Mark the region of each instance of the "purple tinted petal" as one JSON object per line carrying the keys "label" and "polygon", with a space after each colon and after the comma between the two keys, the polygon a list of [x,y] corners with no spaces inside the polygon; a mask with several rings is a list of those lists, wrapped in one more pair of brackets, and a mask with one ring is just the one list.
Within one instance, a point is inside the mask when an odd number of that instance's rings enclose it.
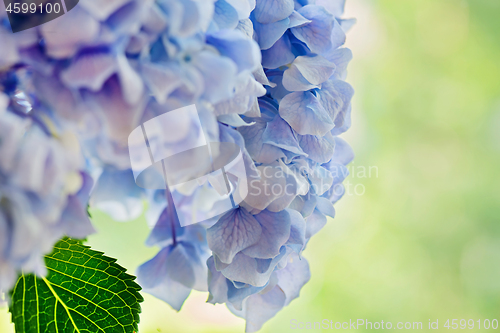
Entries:
{"label": "purple tinted petal", "polygon": [[289,17],[292,13],[294,9],[294,4],[293,0],[257,0],[255,9],[253,13],[257,22],[266,24],[276,22],[284,19]]}
{"label": "purple tinted petal", "polygon": [[281,102],[279,109],[281,117],[288,122],[293,129],[298,133],[302,135],[316,135],[323,136],[335,126],[329,114],[321,104],[317,97],[312,92],[294,92],[284,97]]}
{"label": "purple tinted petal", "polygon": [[258,221],[243,208],[239,208],[231,211],[225,215],[213,226],[207,230],[207,239],[210,249],[220,258],[223,263],[231,263],[236,254],[240,251],[256,243],[261,238],[262,229]]}
{"label": "purple tinted petal", "polygon": [[262,229],[262,235],[258,242],[244,250],[243,253],[253,258],[270,259],[279,255],[281,246],[290,238],[290,230],[291,224],[290,217],[287,211],[283,211],[275,213],[265,210],[253,217],[260,223]]}

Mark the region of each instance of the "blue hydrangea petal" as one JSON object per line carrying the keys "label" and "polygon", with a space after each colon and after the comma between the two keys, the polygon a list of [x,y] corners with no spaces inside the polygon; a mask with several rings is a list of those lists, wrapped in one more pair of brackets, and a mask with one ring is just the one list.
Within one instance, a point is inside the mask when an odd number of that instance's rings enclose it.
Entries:
{"label": "blue hydrangea petal", "polygon": [[292,47],[288,34],[284,34],[272,47],[266,50],[262,50],[262,66],[265,68],[272,69],[287,65],[293,62],[295,56],[291,49]]}
{"label": "blue hydrangea petal", "polygon": [[111,54],[103,52],[96,53],[92,53],[83,55],[75,59],[71,65],[61,73],[61,77],[62,81],[66,86],[77,89],[82,88],[87,88],[93,91],[97,91],[101,89],[104,83],[110,76],[116,72],[117,68],[116,60]]}
{"label": "blue hydrangea petal", "polygon": [[238,310],[242,310],[244,302],[249,296],[256,294],[261,291],[267,287],[267,285],[261,287],[257,287],[246,284],[242,285],[244,286],[240,288],[235,287],[236,283],[228,283],[228,301],[234,308]]}
{"label": "blue hydrangea petal", "polygon": [[322,213],[316,209],[315,209],[311,215],[306,219],[306,238],[308,239],[310,238],[317,233],[326,225],[327,221],[327,217]]}
{"label": "blue hydrangea petal", "polygon": [[278,279],[278,285],[285,295],[286,299],[285,306],[289,305],[291,301],[299,297],[300,291],[303,286],[310,280],[311,276],[308,261],[304,258],[299,258],[297,255],[291,254],[289,258],[289,261],[285,268],[276,271],[275,273]]}
{"label": "blue hydrangea petal", "polygon": [[251,207],[258,210],[263,210],[269,206],[275,200],[284,196],[287,183],[287,179],[284,175],[283,169],[278,162],[273,162],[272,164],[264,165],[260,165],[257,169],[259,172],[260,177],[249,179],[249,183],[248,196],[245,198],[244,202]]}
{"label": "blue hydrangea petal", "polygon": [[347,76],[347,67],[349,63],[352,59],[352,51],[347,48],[340,48],[338,49],[334,49],[327,53],[323,55],[326,59],[336,65],[336,69],[334,74],[335,78],[341,80],[345,80]]}
{"label": "blue hydrangea petal", "polygon": [[217,25],[219,29],[228,29],[232,30],[238,25],[239,17],[237,10],[227,2],[224,0],[218,0],[215,4],[215,8],[214,15],[213,19]]}
{"label": "blue hydrangea petal", "polygon": [[250,15],[251,11],[255,9],[256,4],[256,0],[226,0],[237,12],[240,20],[247,19]]}
{"label": "blue hydrangea petal", "polygon": [[334,218],[335,216],[335,210],[333,205],[330,201],[325,198],[321,197],[317,197],[317,204],[316,209],[327,216]]}
{"label": "blue hydrangea petal", "polygon": [[91,222],[88,215],[87,208],[88,199],[93,183],[93,179],[88,175],[82,172],[83,185],[79,192],[75,195],[68,196],[68,202],[62,214],[60,223],[66,234],[70,237],[77,239],[82,239],[96,232],[96,231]]}
{"label": "blue hydrangea petal", "polygon": [[347,0],[316,0],[316,5],[325,7],[325,8],[337,18],[342,16],[344,12],[345,2]]}
{"label": "blue hydrangea petal", "polygon": [[276,22],[284,19],[289,17],[293,13],[294,9],[294,0],[257,0],[255,9],[253,13],[257,22],[266,24]]}
{"label": "blue hydrangea petal", "polygon": [[218,56],[208,51],[203,51],[196,55],[195,59],[193,61],[196,67],[203,75],[205,86],[203,97],[212,103],[216,103],[231,97],[233,93],[233,88],[237,71],[237,67],[231,59]]}
{"label": "blue hydrangea petal", "polygon": [[240,72],[246,70],[253,71],[261,64],[261,54],[258,46],[254,40],[247,38],[242,32],[225,30],[223,31],[219,31],[208,35],[206,40],[208,44],[212,45],[224,56],[231,58],[237,65]]}
{"label": "blue hydrangea petal", "polygon": [[276,194],[278,194],[276,199],[266,208],[269,210],[275,212],[281,211],[289,206],[293,201],[297,195],[306,195],[310,188],[308,180],[302,175],[302,170],[295,170],[292,166],[292,168],[280,161],[281,169],[283,173],[281,177],[285,178],[286,183],[284,188],[278,187],[280,191],[275,191]]}
{"label": "blue hydrangea petal", "polygon": [[[77,6],[71,11],[55,20],[50,21],[44,24],[40,27],[40,31],[45,43],[46,52],[48,56],[59,59],[72,57],[78,52],[82,45],[90,43],[96,40],[100,30],[100,26],[99,22],[96,18]],[[57,31],[57,33],[52,32]]]}
{"label": "blue hydrangea petal", "polygon": [[332,49],[335,49],[344,44],[345,40],[345,34],[337,21],[324,7],[312,5],[307,5],[298,10],[299,13],[306,18],[312,21],[311,23],[301,26],[292,28],[291,31],[298,39],[306,44],[313,53],[322,54]]}
{"label": "blue hydrangea petal", "polygon": [[217,255],[223,263],[230,264],[237,253],[242,250],[256,243],[260,238],[262,233],[262,229],[258,221],[243,208],[237,208],[223,215],[216,224],[207,230],[207,238],[208,244],[213,253]]}
{"label": "blue hydrangea petal", "polygon": [[273,121],[268,123],[262,137],[264,143],[270,144],[277,147],[294,153],[300,155],[307,156],[300,146],[295,134],[286,121],[283,120],[280,116],[276,116]]}
{"label": "blue hydrangea petal", "polygon": [[264,323],[273,317],[285,306],[286,300],[286,296],[283,290],[278,286],[276,286],[266,293],[254,295],[248,298],[248,299],[245,303],[244,310],[246,322],[246,326],[245,331],[250,333],[259,331]]}
{"label": "blue hydrangea petal", "polygon": [[352,162],[355,156],[353,151],[349,144],[346,141],[339,137],[335,137],[335,147],[334,154],[332,158],[332,161],[343,165],[347,165],[351,162]]}
{"label": "blue hydrangea petal", "polygon": [[342,183],[349,174],[349,172],[346,166],[342,164],[336,163],[332,161],[329,161],[331,162],[321,165],[324,167],[330,172],[333,178],[333,184],[337,184]]}
{"label": "blue hydrangea petal", "polygon": [[182,236],[186,229],[181,227],[177,214],[171,211],[170,207],[166,207],[162,212],[159,217],[157,221],[146,242],[146,246],[164,246],[169,245],[173,238],[173,233],[174,231],[176,236]]}
{"label": "blue hydrangea petal", "polygon": [[228,302],[228,294],[229,286],[228,281],[224,275],[220,271],[216,269],[215,264],[214,257],[212,256],[207,260],[208,274],[208,284],[209,296],[207,302],[213,304],[222,304]]}
{"label": "blue hydrangea petal", "polygon": [[81,6],[98,19],[103,21],[107,19],[114,13],[119,9],[131,1],[129,0],[120,0],[110,1],[103,3],[97,0],[87,0],[82,2]]}
{"label": "blue hydrangea petal", "polygon": [[127,221],[139,217],[142,211],[143,204],[142,200],[143,192],[136,184],[131,169],[119,170],[109,167],[104,169],[96,183],[91,195],[90,205],[103,211],[110,215],[116,221]]}
{"label": "blue hydrangea petal", "polygon": [[296,253],[300,254],[304,247],[306,243],[306,222],[304,218],[298,211],[291,209],[287,209],[289,214],[291,223],[290,236],[286,243],[287,246],[293,249]]}
{"label": "blue hydrangea petal", "polygon": [[353,88],[347,83],[343,81],[339,80],[328,80],[322,84],[322,89],[317,92],[322,105],[329,112],[331,119],[337,120],[337,117],[342,117],[347,112],[350,107],[352,98],[354,94]]}
{"label": "blue hydrangea petal", "polygon": [[337,19],[343,31],[346,33],[356,24],[357,20],[355,19]]}
{"label": "blue hydrangea petal", "polygon": [[347,131],[351,126],[351,115],[352,107],[350,104],[349,106],[344,112],[344,110],[339,113],[335,119],[335,127],[331,132],[332,135],[337,136]]}
{"label": "blue hydrangea petal", "polygon": [[169,255],[172,250],[172,246],[168,246],[159,251],[155,257],[138,267],[137,272],[138,281],[141,286],[146,289],[151,289],[161,284],[168,273],[168,268],[166,264]]}
{"label": "blue hydrangea petal", "polygon": [[290,20],[289,28],[291,28],[305,25],[306,24],[311,23],[312,21],[307,19],[300,14],[296,11],[293,11],[289,18]]}
{"label": "blue hydrangea petal", "polygon": [[263,24],[258,22],[254,22],[254,27],[258,42],[260,46],[261,50],[266,50],[270,48],[281,38],[288,28],[290,21],[287,17],[285,19],[272,23],[267,24]]}
{"label": "blue hydrangea petal", "polygon": [[193,266],[197,264],[197,259],[194,248],[188,244],[178,243],[172,250],[169,254],[168,258],[166,259],[165,264],[167,267],[167,273],[171,279],[180,283],[189,288],[193,288],[196,280],[195,275],[195,271]]}
{"label": "blue hydrangea petal", "polygon": [[322,164],[327,162],[331,160],[334,154],[335,144],[335,139],[329,132],[322,137],[311,135],[303,135],[298,138],[300,146],[304,152],[309,156],[307,157],[318,163]]}
{"label": "blue hydrangea petal", "polygon": [[253,160],[262,163],[271,163],[284,156],[281,149],[263,142],[263,134],[266,128],[267,122],[260,118],[254,118],[255,124],[251,126],[238,128],[238,130],[241,134],[245,140],[245,144],[248,151]]}
{"label": "blue hydrangea petal", "polygon": [[161,104],[165,103],[172,92],[173,92],[183,84],[181,77],[181,71],[179,67],[169,63],[161,65],[152,63],[146,63],[141,66],[141,73],[145,83],[148,87],[158,102]]}
{"label": "blue hydrangea petal", "polygon": [[267,284],[272,273],[279,262],[287,253],[286,247],[282,247],[278,256],[272,259],[258,259],[252,258],[240,252],[234,258],[233,262],[221,271],[224,276],[230,280],[246,283],[256,287],[261,287]]}
{"label": "blue hydrangea petal", "polygon": [[335,71],[336,66],[333,63],[318,55],[313,55],[311,56],[301,56],[297,57],[288,69],[283,74],[283,86],[289,91],[305,91],[318,88],[320,84],[328,80]]}
{"label": "blue hydrangea petal", "polygon": [[237,28],[236,26],[236,30],[240,31],[249,38],[252,39],[253,39],[254,31],[253,26],[253,22],[247,17],[248,18],[241,19],[239,22]]}
{"label": "blue hydrangea petal", "polygon": [[279,112],[281,117],[290,124],[291,127],[298,133],[302,135],[314,135],[323,136],[335,126],[328,112],[313,93],[308,91],[306,92],[295,92],[288,95],[283,98],[279,107]]}
{"label": "blue hydrangea petal", "polygon": [[317,195],[321,195],[327,191],[333,184],[333,177],[331,173],[327,169],[319,165],[314,168],[313,172],[308,175],[308,178],[311,184],[312,192]]}
{"label": "blue hydrangea petal", "polygon": [[266,259],[270,259],[275,257],[280,254],[280,249],[290,237],[290,230],[291,224],[290,217],[287,211],[284,210],[280,212],[276,213],[265,210],[253,217],[260,223],[262,229],[262,235],[258,242],[251,246],[243,250],[243,253],[248,256],[255,258]]}

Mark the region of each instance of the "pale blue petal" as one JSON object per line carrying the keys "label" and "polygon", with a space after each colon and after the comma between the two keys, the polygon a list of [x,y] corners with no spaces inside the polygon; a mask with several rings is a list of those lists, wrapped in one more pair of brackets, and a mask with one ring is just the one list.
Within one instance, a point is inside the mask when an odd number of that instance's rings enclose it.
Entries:
{"label": "pale blue petal", "polygon": [[316,209],[320,212],[332,218],[336,217],[335,216],[335,210],[333,204],[327,199],[322,197],[318,197],[317,200],[317,204]]}
{"label": "pale blue petal", "polygon": [[291,226],[290,236],[286,243],[286,245],[292,248],[296,253],[300,254],[305,245],[306,241],[306,222],[304,218],[298,211],[291,209],[287,209],[290,216]]}
{"label": "pale blue petal", "polygon": [[329,52],[323,55],[326,59],[336,65],[336,69],[334,75],[336,79],[345,80],[347,75],[347,67],[353,56],[351,50],[347,48],[341,48],[337,49],[333,49]]}
{"label": "pale blue petal", "polygon": [[207,302],[213,304],[220,304],[228,302],[228,294],[229,286],[228,281],[224,275],[219,271],[215,267],[214,257],[210,257],[207,261],[208,271],[208,282],[209,296]]}
{"label": "pale blue petal", "polygon": [[308,239],[310,238],[318,232],[326,225],[327,221],[327,220],[326,216],[317,210],[315,209],[311,215],[306,219],[306,238]]}
{"label": "pale blue petal", "polygon": [[294,153],[300,155],[307,156],[299,145],[299,143],[295,134],[287,122],[283,120],[280,116],[276,116],[274,120],[268,123],[262,137],[263,142]]}
{"label": "pale blue petal", "polygon": [[150,294],[163,301],[170,305],[174,310],[179,311],[192,290],[191,288],[186,287],[182,284],[167,278],[162,283],[158,285],[153,288],[143,288],[143,291]]}
{"label": "pale blue petal", "polygon": [[261,49],[264,50],[271,48],[283,35],[288,28],[290,19],[286,18],[285,19],[272,23],[264,24],[257,22],[254,23],[254,27],[257,38],[259,44]]}
{"label": "pale blue petal", "polygon": [[346,166],[342,164],[337,163],[330,161],[329,163],[323,164],[323,168],[324,166],[331,174],[333,178],[333,184],[337,184],[342,183],[349,174],[349,172]]}
{"label": "pale blue petal", "polygon": [[339,80],[328,80],[322,84],[322,89],[318,90],[318,96],[323,107],[327,110],[330,115],[331,119],[337,120],[337,117],[343,117],[348,110],[351,104],[351,100],[354,94],[353,88],[347,83],[343,81]]}
{"label": "pale blue petal", "polygon": [[335,127],[331,132],[332,135],[337,136],[347,131],[351,126],[351,115],[352,107],[350,104],[346,111],[341,111],[337,116],[335,119]]}
{"label": "pale blue petal", "polygon": [[355,158],[354,153],[352,149],[347,142],[339,137],[335,137],[335,147],[334,154],[332,158],[332,161],[339,164],[348,165]]}
{"label": "pale blue petal", "polygon": [[284,97],[281,102],[279,109],[279,112],[282,118],[287,121],[296,132],[302,135],[316,135],[323,136],[335,126],[329,114],[321,104],[317,97],[312,92],[294,92]]}
{"label": "pale blue petal", "polygon": [[322,54],[332,49],[335,49],[344,44],[345,40],[345,34],[339,24],[332,15],[321,6],[307,5],[298,10],[299,13],[306,18],[312,21],[311,23],[298,27],[292,28],[291,31],[298,39],[306,44],[313,53]]}
{"label": "pale blue petal", "polygon": [[241,20],[245,19],[249,17],[251,12],[255,7],[256,5],[256,1],[254,0],[225,0],[237,11],[239,19]]}
{"label": "pale blue petal", "polygon": [[116,221],[124,221],[131,220],[138,217],[142,213],[143,201],[142,203],[143,190],[136,185],[132,171],[130,169],[124,170],[117,170],[110,167],[104,169],[91,193],[90,205],[95,207],[107,213]]}
{"label": "pale blue petal", "polygon": [[344,12],[345,2],[347,0],[316,0],[316,5],[325,7],[325,8],[337,18],[342,16]]}
{"label": "pale blue petal", "polygon": [[290,20],[289,28],[291,28],[301,26],[312,22],[312,21],[307,19],[300,14],[296,11],[293,11],[289,18]]}
{"label": "pale blue petal", "polygon": [[87,209],[89,196],[91,190],[94,182],[92,178],[87,173],[81,173],[83,184],[81,188],[76,195],[72,195],[68,197],[68,202],[66,207],[62,214],[60,223],[63,228],[66,235],[78,239],[82,239],[96,232],[89,218]]}
{"label": "pale blue petal", "polygon": [[311,276],[309,268],[309,264],[305,258],[300,258],[296,255],[291,254],[289,259],[290,261],[285,268],[278,270],[275,272],[279,280],[278,285],[285,294],[286,298],[285,306],[290,304],[289,303],[293,300],[299,296],[301,288],[310,280]]}
{"label": "pale blue petal", "polygon": [[291,223],[289,214],[286,210],[276,213],[265,210],[253,217],[260,223],[262,229],[262,235],[258,242],[251,246],[243,250],[243,253],[248,256],[255,258],[266,259],[270,259],[279,255],[281,246],[289,239]]}
{"label": "pale blue petal", "polygon": [[266,24],[276,22],[287,18],[291,15],[294,10],[294,0],[257,0],[255,9],[253,13],[255,17],[256,21]]}
{"label": "pale blue petal", "polygon": [[180,236],[184,233],[185,229],[181,227],[176,212],[171,210],[167,206],[163,211],[146,241],[146,246],[153,246],[157,245],[164,246],[168,244],[172,241],[173,237],[172,231],[175,231],[176,236]]}
{"label": "pale blue petal", "polygon": [[283,86],[289,91],[307,91],[319,87],[319,85],[329,79],[335,71],[336,65],[319,55],[313,55],[311,56],[300,56],[295,59],[289,69],[285,70],[283,77]]}
{"label": "pale blue petal", "polygon": [[182,284],[187,287],[193,288],[195,281],[195,272],[193,268],[193,264],[197,263],[192,259],[196,258],[194,253],[194,248],[190,245],[185,245],[182,243],[178,243],[171,251],[166,259],[165,264],[167,268],[167,272],[170,278],[175,281]]}
{"label": "pale blue petal", "polygon": [[137,270],[137,276],[139,284],[144,288],[151,289],[161,284],[166,276],[167,276],[168,268],[166,264],[169,255],[172,250],[171,246],[161,249],[155,257],[141,265]]}
{"label": "pale blue petal", "polygon": [[210,249],[220,258],[222,262],[227,264],[231,263],[238,252],[256,243],[260,238],[262,233],[262,229],[258,221],[243,208],[237,208],[227,213],[213,226],[207,230],[207,239]]}
{"label": "pale blue petal", "polygon": [[266,122],[260,118],[254,119],[255,124],[251,126],[238,128],[238,130],[241,134],[245,140],[245,144],[249,154],[256,162],[265,163],[272,163],[280,158],[285,157],[280,148],[267,144],[263,143],[263,134],[266,128]]}
{"label": "pale blue petal", "polygon": [[75,58],[69,67],[62,71],[61,76],[62,82],[68,87],[77,89],[82,88],[86,88],[95,91],[100,90],[107,79],[117,71],[117,63],[115,58],[110,54],[106,52],[92,52]]}
{"label": "pale blue petal", "polygon": [[353,18],[354,19],[337,19],[343,31],[346,33],[357,23],[357,20]]}
{"label": "pale blue petal", "polygon": [[295,56],[291,50],[292,46],[289,38],[287,32],[270,48],[266,50],[262,50],[262,66],[265,68],[272,69],[287,65],[293,62]]}
{"label": "pale blue petal", "polygon": [[335,145],[335,141],[333,136],[329,132],[322,137],[311,135],[305,135],[299,136],[299,140],[300,146],[304,152],[309,156],[307,157],[318,163],[322,164],[327,162],[331,160],[334,154]]}
{"label": "pale blue petal", "polygon": [[273,317],[285,306],[286,298],[284,291],[279,287],[277,286],[266,293],[254,295],[248,298],[244,308],[246,323],[246,332],[250,333],[259,331],[264,323]]}
{"label": "pale blue petal", "polygon": [[97,233],[93,226],[89,218],[86,205],[82,205],[81,201],[75,196],[69,196],[67,205],[62,215],[60,222],[65,234],[70,237],[77,239],[83,239],[92,234]]}
{"label": "pale blue petal", "polygon": [[147,63],[141,66],[141,73],[145,83],[151,91],[151,92],[160,104],[164,104],[172,92],[183,85],[183,81],[181,75],[181,69],[176,65],[171,62],[160,65],[152,63]]}
{"label": "pale blue petal", "polygon": [[233,93],[233,89],[237,72],[237,67],[232,60],[227,58],[218,56],[210,51],[202,51],[193,60],[196,67],[202,73],[205,84],[205,90],[203,97],[212,103],[216,103],[231,97]]}
{"label": "pale blue petal", "polygon": [[235,286],[241,283],[232,283],[228,283],[228,301],[234,308],[238,310],[242,310],[245,299],[252,295],[256,294],[266,288],[266,285],[261,287],[257,287],[246,284],[244,284],[240,289]]}
{"label": "pale blue petal", "polygon": [[279,255],[273,259],[257,259],[246,256],[242,253],[238,253],[234,258],[233,262],[225,268],[221,270],[222,274],[227,278],[231,280],[249,284],[253,286],[260,287],[265,286],[268,282],[271,275],[274,269],[279,262],[287,253],[285,247],[282,247]]}
{"label": "pale blue petal", "polygon": [[206,39],[207,43],[214,46],[224,56],[231,58],[236,64],[240,72],[246,70],[254,71],[261,62],[261,54],[258,46],[253,40],[248,38],[242,33],[238,31],[223,30],[207,35]]}
{"label": "pale blue petal", "polygon": [[318,165],[313,170],[308,176],[308,178],[311,184],[312,193],[319,195],[323,194],[330,189],[333,184],[333,177],[331,173],[327,169],[323,167]]}

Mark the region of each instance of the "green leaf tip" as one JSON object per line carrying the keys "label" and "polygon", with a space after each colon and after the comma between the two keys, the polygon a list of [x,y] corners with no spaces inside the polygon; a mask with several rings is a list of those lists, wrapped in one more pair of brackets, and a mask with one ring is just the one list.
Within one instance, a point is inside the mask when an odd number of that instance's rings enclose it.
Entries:
{"label": "green leaf tip", "polygon": [[53,253],[44,257],[48,273],[46,277],[40,278],[32,274],[28,275],[22,274],[10,294],[11,300],[10,311],[12,315],[12,321],[15,325],[16,333],[98,333],[133,333],[138,331],[139,315],[141,311],[140,304],[143,300],[139,292],[142,288],[134,281],[135,277],[127,274],[125,269],[117,264],[115,259],[105,256],[100,252],[93,250],[79,241],[68,238],[64,238],[55,244]]}

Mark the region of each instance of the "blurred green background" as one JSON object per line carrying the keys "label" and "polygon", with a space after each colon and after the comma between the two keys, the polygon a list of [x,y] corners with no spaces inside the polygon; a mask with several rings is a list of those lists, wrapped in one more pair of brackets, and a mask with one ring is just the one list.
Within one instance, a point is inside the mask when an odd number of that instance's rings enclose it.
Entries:
{"label": "blurred green background", "polygon": [[[500,319],[500,0],[347,0],[346,17],[357,17],[359,23],[349,32],[347,45],[355,52],[348,80],[355,88],[353,128],[345,137],[355,149],[357,157],[351,166],[350,191],[336,206],[337,215],[312,241],[304,254],[311,264],[312,279],[302,290],[301,296],[263,327],[262,332],[290,332],[290,319],[305,322],[326,319],[340,322],[359,319],[396,322],[421,321],[427,331],[428,320],[438,320],[442,331],[446,319]],[[230,314],[225,307],[205,304],[207,294],[193,293],[179,314],[167,305],[145,294],[140,332],[244,332],[244,322]],[[133,272],[138,265],[153,256],[156,250],[142,245],[149,231],[144,219],[124,224],[111,221],[104,215],[94,211],[95,224],[101,233],[88,239],[91,245],[119,259],[120,263]],[[13,333],[8,312],[0,310],[0,332]],[[371,175],[361,173],[373,166]]]}

